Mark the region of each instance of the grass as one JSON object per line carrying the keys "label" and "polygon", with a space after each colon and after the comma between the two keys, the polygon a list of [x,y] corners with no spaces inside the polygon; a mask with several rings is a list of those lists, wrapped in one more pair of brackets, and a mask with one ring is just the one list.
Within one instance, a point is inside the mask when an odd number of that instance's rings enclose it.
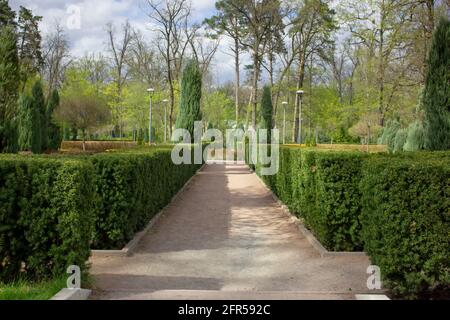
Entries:
{"label": "grass", "polygon": [[0,283],[0,300],[48,300],[51,298],[62,289],[66,287],[67,276],[64,276],[51,280],[39,282],[31,282],[24,280],[19,280],[13,283],[7,284]]}

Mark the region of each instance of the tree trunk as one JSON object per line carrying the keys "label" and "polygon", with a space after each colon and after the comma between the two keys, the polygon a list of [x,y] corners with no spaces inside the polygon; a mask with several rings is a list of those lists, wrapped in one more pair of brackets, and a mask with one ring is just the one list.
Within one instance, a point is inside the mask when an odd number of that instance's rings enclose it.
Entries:
{"label": "tree trunk", "polygon": [[239,39],[235,37],[235,74],[236,78],[235,89],[235,106],[236,126],[238,125],[239,121],[239,107],[240,101],[239,97],[240,85],[240,58]]}
{"label": "tree trunk", "polygon": [[[294,116],[294,123],[292,141],[297,142],[295,143],[300,143],[299,139],[300,117],[301,117],[300,112],[300,98],[298,94],[296,94]],[[304,55],[302,52],[300,55],[299,68],[298,67],[297,81],[297,90],[301,90],[303,88],[304,78],[306,60]]]}
{"label": "tree trunk", "polygon": [[254,57],[253,84],[253,106],[252,123],[253,129],[256,130],[257,126],[257,114],[258,94],[258,85],[259,71],[258,73],[259,66],[257,48],[260,46],[258,45],[255,50],[254,53]]}
{"label": "tree trunk", "polygon": [[83,128],[82,133],[83,140],[82,142],[83,152],[86,152],[86,132]]}
{"label": "tree trunk", "polygon": [[385,1],[383,0],[381,4],[381,13],[380,30],[379,43],[380,41],[379,48],[379,102],[380,124],[382,128],[384,125],[384,85],[385,75],[384,52],[384,36],[385,12]]}

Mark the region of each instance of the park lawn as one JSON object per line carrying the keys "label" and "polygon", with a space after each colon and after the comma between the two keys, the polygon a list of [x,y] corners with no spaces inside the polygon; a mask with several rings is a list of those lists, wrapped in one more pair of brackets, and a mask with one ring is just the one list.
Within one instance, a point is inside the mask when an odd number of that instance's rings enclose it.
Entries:
{"label": "park lawn", "polygon": [[24,280],[19,280],[15,282],[10,284],[6,284],[0,283],[0,300],[48,300],[56,294],[62,289],[66,287],[67,276],[65,276],[50,280],[38,282],[31,282]]}

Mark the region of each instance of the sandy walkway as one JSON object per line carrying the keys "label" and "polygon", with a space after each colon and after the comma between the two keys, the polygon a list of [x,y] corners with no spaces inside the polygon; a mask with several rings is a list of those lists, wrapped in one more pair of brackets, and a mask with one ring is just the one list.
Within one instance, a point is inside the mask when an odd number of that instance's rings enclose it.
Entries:
{"label": "sandy walkway", "polygon": [[255,175],[242,165],[210,165],[198,174],[184,192],[171,206],[150,232],[143,238],[134,256],[126,258],[95,258],[91,272],[95,279],[94,299],[252,299],[351,299],[355,293],[368,291],[366,287],[368,259],[362,256],[321,258],[273,199]]}

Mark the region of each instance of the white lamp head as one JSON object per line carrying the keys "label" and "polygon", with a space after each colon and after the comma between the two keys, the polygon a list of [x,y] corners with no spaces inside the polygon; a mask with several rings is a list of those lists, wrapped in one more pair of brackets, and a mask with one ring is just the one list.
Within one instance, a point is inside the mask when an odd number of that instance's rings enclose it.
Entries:
{"label": "white lamp head", "polygon": [[305,92],[302,90],[298,90],[296,93],[299,95],[303,95]]}
{"label": "white lamp head", "polygon": [[146,90],[148,91],[146,92],[150,92],[148,93],[152,94],[156,91],[155,90],[154,88],[150,88]]}
{"label": "white lamp head", "polygon": [[282,101],[282,105],[286,106],[287,104],[288,106],[288,102],[284,101],[283,103]]}

